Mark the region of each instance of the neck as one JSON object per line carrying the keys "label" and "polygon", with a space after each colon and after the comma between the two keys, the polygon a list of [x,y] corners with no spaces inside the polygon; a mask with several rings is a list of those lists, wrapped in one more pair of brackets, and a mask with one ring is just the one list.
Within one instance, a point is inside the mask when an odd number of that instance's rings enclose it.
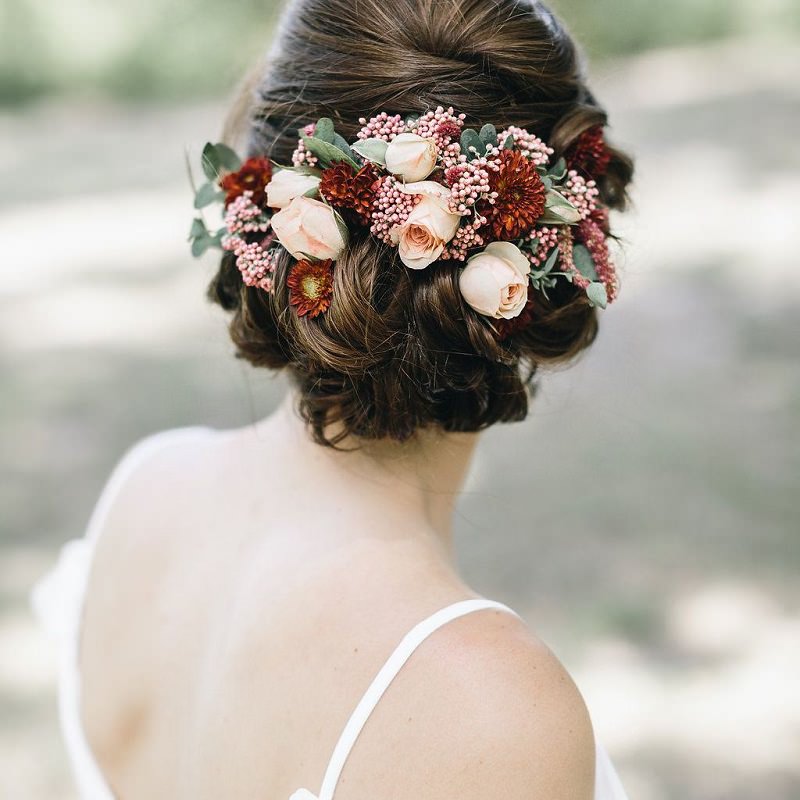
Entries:
{"label": "neck", "polygon": [[[339,442],[340,451],[314,443],[307,426],[297,412],[297,394],[291,388],[276,412],[256,426],[269,426],[284,437],[295,462],[322,480],[346,482],[349,495],[356,494],[379,515],[384,524],[379,526],[388,535],[413,535],[428,539],[450,562],[454,561],[453,532],[452,524],[455,505],[467,475],[478,439],[478,433],[450,433],[435,429],[420,429],[413,439],[402,443],[391,440],[366,440],[348,436]],[[326,429],[326,434],[335,434],[338,429],[334,426]]]}

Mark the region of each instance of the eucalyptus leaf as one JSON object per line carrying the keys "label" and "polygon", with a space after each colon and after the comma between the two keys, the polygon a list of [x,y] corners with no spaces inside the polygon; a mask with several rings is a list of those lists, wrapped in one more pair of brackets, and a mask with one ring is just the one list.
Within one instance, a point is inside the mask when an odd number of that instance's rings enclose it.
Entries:
{"label": "eucalyptus leaf", "polygon": [[404,122],[407,128],[411,128],[415,127],[420,115],[417,113],[410,113],[404,118]]}
{"label": "eucalyptus leaf", "polygon": [[389,144],[384,140],[376,138],[367,138],[369,139],[359,140],[353,144],[351,149],[364,158],[375,163],[385,166],[385,154]]}
{"label": "eucalyptus leaf", "polygon": [[566,176],[567,170],[566,161],[562,156],[550,169],[548,174],[555,180],[562,180]]}
{"label": "eucalyptus leaf", "polygon": [[334,218],[345,245],[346,246],[348,242],[350,234],[346,223],[342,216],[336,209],[332,208]]}
{"label": "eucalyptus leaf", "polygon": [[204,222],[201,218],[197,217],[192,220],[189,236],[189,239],[191,239],[204,236],[208,234],[207,228]]}
{"label": "eucalyptus leaf", "polygon": [[[460,142],[461,151],[469,159],[481,156],[485,154],[485,145],[477,132],[473,129],[467,128],[462,131]],[[469,149],[474,148],[475,154]]]}
{"label": "eucalyptus leaf", "polygon": [[534,254],[538,248],[539,244],[539,237],[534,237],[527,241],[526,245],[529,250]]}
{"label": "eucalyptus leaf", "polygon": [[574,224],[580,221],[580,212],[562,195],[554,190],[548,190],[546,194],[545,214],[537,221],[541,224]]}
{"label": "eucalyptus leaf", "polygon": [[544,185],[547,190],[552,190],[553,186],[553,179],[548,175],[542,176],[542,181]]}
{"label": "eucalyptus leaf", "polygon": [[320,186],[316,185],[311,187],[303,193],[303,196],[310,197],[314,198],[319,196],[319,187]]}
{"label": "eucalyptus leaf", "polygon": [[504,141],[501,149],[506,149],[513,150],[515,147],[515,142],[514,138],[512,134],[508,134]]}
{"label": "eucalyptus leaf", "polygon": [[326,142],[333,143],[334,135],[334,122],[328,117],[322,117],[315,123],[313,136]]}
{"label": "eucalyptus leaf", "polygon": [[192,240],[191,249],[192,255],[195,257],[201,257],[212,245],[212,241],[210,236],[200,236]]}
{"label": "eucalyptus leaf", "polygon": [[301,175],[321,177],[322,173],[321,169],[315,166],[310,166],[306,164],[300,164],[300,165],[288,167],[284,166],[277,166],[273,168],[273,176],[280,171],[287,170]]}
{"label": "eucalyptus leaf", "polygon": [[209,142],[204,147],[201,157],[201,163],[204,174],[208,180],[216,182],[218,178],[221,165],[214,145]]}
{"label": "eucalyptus leaf", "polygon": [[488,122],[487,124],[483,125],[479,133],[479,137],[485,145],[489,145],[496,146],[498,134],[494,125]]}
{"label": "eucalyptus leaf", "polygon": [[334,144],[329,143],[319,139],[317,137],[303,136],[302,141],[309,152],[318,157],[322,166],[326,167],[335,162],[343,161],[358,169],[359,165],[354,159]]}
{"label": "eucalyptus leaf", "polygon": [[586,293],[591,305],[606,308],[607,304],[607,293],[605,285],[601,282],[596,281],[589,284],[586,288]]}
{"label": "eucalyptus leaf", "polygon": [[226,196],[223,192],[218,191],[217,186],[213,183],[209,182],[202,185],[198,190],[195,196],[194,205],[196,209],[204,208],[212,203],[222,199]]}
{"label": "eucalyptus leaf", "polygon": [[351,158],[353,158],[353,154],[350,146],[346,140],[342,136],[337,133],[334,133],[333,144],[338,147],[344,152]]}
{"label": "eucalyptus leaf", "polygon": [[207,142],[202,152],[201,160],[203,171],[209,181],[216,182],[223,173],[228,172],[234,172],[241,168],[241,161],[234,151],[229,147],[223,143],[212,144]]}
{"label": "eucalyptus leaf", "polygon": [[582,244],[575,244],[573,248],[573,260],[576,267],[581,274],[589,280],[596,281],[598,278],[594,261],[590,252],[586,246]]}
{"label": "eucalyptus leaf", "polygon": [[542,268],[542,272],[546,274],[552,270],[556,263],[559,256],[560,251],[560,247],[556,246],[550,253],[543,267]]}
{"label": "eucalyptus leaf", "polygon": [[242,165],[241,159],[232,149],[223,143],[217,143],[215,146],[220,165],[224,170],[232,172],[238,171]]}

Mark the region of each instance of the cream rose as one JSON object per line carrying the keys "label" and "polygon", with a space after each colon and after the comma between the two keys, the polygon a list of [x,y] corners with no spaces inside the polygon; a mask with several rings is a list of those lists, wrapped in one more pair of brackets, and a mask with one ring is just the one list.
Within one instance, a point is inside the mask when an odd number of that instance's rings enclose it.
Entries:
{"label": "cream rose", "polygon": [[273,215],[271,219],[271,225],[279,242],[296,258],[310,257],[314,259],[336,259],[347,243],[337,221],[333,209],[321,201],[298,194],[288,205]]}
{"label": "cream rose", "polygon": [[479,313],[496,318],[510,319],[517,316],[522,310],[527,300],[530,268],[530,261],[512,242],[498,241],[489,244],[480,252],[469,258],[459,277],[459,288],[467,303]]}
{"label": "cream rose", "polygon": [[387,170],[392,173],[401,176],[408,181],[419,181],[427,177],[435,167],[437,156],[437,148],[433,138],[424,138],[416,134],[408,132],[399,134],[389,143],[384,156]]}
{"label": "cream rose", "polygon": [[398,246],[400,258],[407,267],[414,269],[423,269],[436,260],[444,250],[445,244],[453,238],[459,225],[461,215],[452,213],[448,207],[450,189],[434,181],[421,181],[397,186],[402,191],[412,194],[421,194],[422,198],[414,207],[403,224],[394,226],[389,231],[392,242]]}
{"label": "cream rose", "polygon": [[266,187],[267,205],[272,208],[282,209],[287,206],[294,197],[301,195],[312,189],[317,187],[320,181],[320,177],[308,174],[304,174],[288,168],[284,168],[276,172]]}

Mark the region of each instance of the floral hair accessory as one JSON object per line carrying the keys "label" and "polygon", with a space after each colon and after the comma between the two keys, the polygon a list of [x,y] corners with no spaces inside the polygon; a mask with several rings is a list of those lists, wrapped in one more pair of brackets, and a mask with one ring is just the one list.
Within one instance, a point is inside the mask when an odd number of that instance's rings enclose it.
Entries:
{"label": "floral hair accessory", "polygon": [[301,128],[291,165],[280,165],[261,155],[243,161],[225,144],[206,144],[201,163],[207,181],[195,191],[195,208],[200,210],[216,202],[223,204],[223,226],[212,232],[200,215],[194,219],[189,238],[196,257],[212,246],[231,253],[246,285],[272,292],[274,273],[280,251],[287,251],[295,261],[286,278],[290,303],[298,315],[313,318],[329,310],[334,292],[334,266],[354,228],[367,228],[374,237],[397,249],[400,261],[411,270],[435,269],[438,261],[464,262],[458,284],[465,302],[476,312],[492,319],[501,338],[528,324],[535,315],[529,289],[545,294],[562,277],[585,291],[589,304],[604,308],[618,296],[619,283],[608,245],[608,210],[601,202],[596,180],[607,172],[611,158],[600,124],[587,130],[553,163],[553,149],[529,131],[512,125],[499,132],[490,123],[477,130],[464,126],[465,114],[441,107],[421,115],[380,114],[358,120],[361,126],[354,141],[346,142],[326,116]]}

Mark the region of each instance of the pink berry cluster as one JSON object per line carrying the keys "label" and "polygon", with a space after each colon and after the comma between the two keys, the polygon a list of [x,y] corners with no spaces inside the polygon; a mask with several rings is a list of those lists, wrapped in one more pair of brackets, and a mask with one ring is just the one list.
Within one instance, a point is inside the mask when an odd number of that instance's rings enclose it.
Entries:
{"label": "pink berry cluster", "polygon": [[550,156],[554,154],[554,150],[546,145],[540,138],[517,126],[510,126],[499,133],[498,140],[501,145],[505,142],[506,138],[511,135],[515,144],[516,149],[520,151],[522,155],[531,160],[535,165],[539,166],[548,164]]}
{"label": "pink berry cluster", "polygon": [[[272,286],[272,274],[275,268],[276,248],[269,249],[275,238],[270,228],[270,222],[264,211],[252,202],[253,192],[248,190],[232,201],[226,210],[224,218],[226,232],[220,242],[223,249],[232,253],[236,258],[236,265],[242,275],[243,281],[247,286],[256,286],[270,292]],[[267,234],[258,241],[249,242],[244,238],[244,234],[261,234]]]}
{"label": "pink berry cluster", "polygon": [[600,193],[594,180],[587,180],[575,170],[569,170],[564,186],[564,194],[571,203],[579,210],[582,219],[587,220],[597,209],[597,201]]}
{"label": "pink berry cluster", "polygon": [[388,142],[393,140],[398,134],[407,132],[408,129],[402,116],[398,114],[389,116],[386,112],[382,112],[376,116],[369,119],[362,117],[358,120],[362,127],[357,134],[357,139],[377,138]]}
{"label": "pink berry cluster", "polygon": [[450,210],[454,213],[466,213],[480,198],[485,198],[492,202],[498,194],[490,192],[489,177],[489,166],[486,157],[469,161],[463,161],[445,170],[444,176],[446,184],[450,186],[451,191],[449,201]]}
{"label": "pink berry cluster", "polygon": [[[296,167],[304,165],[312,167],[318,164],[318,158],[308,151],[301,137],[292,155],[292,165]],[[308,136],[312,136],[315,128],[315,123],[309,123],[303,127],[304,133]]]}
{"label": "pink berry cluster", "polygon": [[262,210],[252,200],[253,192],[248,190],[232,201],[225,211],[224,222],[229,235],[239,235],[245,233],[264,232],[268,230],[270,226],[269,220]]}
{"label": "pink berry cluster", "polygon": [[421,199],[421,195],[416,195],[401,191],[398,187],[398,180],[393,176],[387,174],[383,179],[377,191],[372,208],[370,232],[387,243],[391,243],[390,232],[391,228],[396,225],[402,225],[407,219],[413,208]]}
{"label": "pink berry cluster", "polygon": [[425,138],[432,138],[439,152],[443,164],[448,165],[451,161],[455,160],[460,152],[459,140],[466,116],[465,112],[456,114],[452,106],[446,109],[439,105],[435,110],[429,111],[418,118],[412,127],[414,133]]}

